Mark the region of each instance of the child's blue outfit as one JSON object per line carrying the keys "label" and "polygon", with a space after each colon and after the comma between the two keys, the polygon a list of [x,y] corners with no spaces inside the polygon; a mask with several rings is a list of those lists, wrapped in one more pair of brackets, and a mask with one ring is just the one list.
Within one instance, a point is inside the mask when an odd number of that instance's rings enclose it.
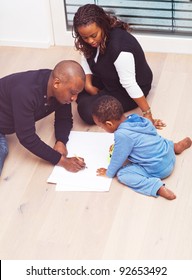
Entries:
{"label": "child's blue outfit", "polygon": [[[159,189],[163,184],[162,179],[170,175],[173,170],[175,164],[176,158],[174,151],[174,143],[160,136],[157,132],[151,121],[136,114],[132,114],[122,123],[118,127],[114,134],[114,148],[110,163],[106,173],[108,177],[112,177],[116,176],[120,182],[128,186],[137,192],[142,194],[156,197]],[[124,166],[124,162],[128,159],[129,163]]]}

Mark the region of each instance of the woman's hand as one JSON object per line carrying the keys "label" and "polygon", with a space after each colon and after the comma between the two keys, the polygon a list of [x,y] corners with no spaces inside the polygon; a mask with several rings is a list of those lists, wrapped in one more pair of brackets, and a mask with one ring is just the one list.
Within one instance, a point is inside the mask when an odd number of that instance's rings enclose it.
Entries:
{"label": "woman's hand", "polygon": [[153,123],[156,128],[162,130],[160,129],[164,129],[162,128],[167,126],[166,125],[162,120],[158,119],[153,119]]}
{"label": "woman's hand", "polygon": [[94,95],[98,94],[99,90],[97,87],[93,86],[92,81],[92,74],[87,74],[86,76],[85,89],[90,95]]}
{"label": "woman's hand", "polygon": [[86,91],[91,95],[95,95],[98,94],[99,90],[97,87],[90,85],[87,87],[85,87]]}
{"label": "woman's hand", "polygon": [[162,128],[166,126],[166,125],[162,120],[158,119],[153,119],[152,114],[145,114],[145,116],[144,117],[149,119],[157,129],[164,129]]}
{"label": "woman's hand", "polygon": [[153,119],[153,118],[152,114],[151,109],[144,95],[142,97],[138,98],[133,98],[133,99],[137,104],[140,109],[141,109],[143,116],[144,117],[150,120],[157,129],[164,129],[162,128],[166,126],[166,125],[162,120],[158,119]]}

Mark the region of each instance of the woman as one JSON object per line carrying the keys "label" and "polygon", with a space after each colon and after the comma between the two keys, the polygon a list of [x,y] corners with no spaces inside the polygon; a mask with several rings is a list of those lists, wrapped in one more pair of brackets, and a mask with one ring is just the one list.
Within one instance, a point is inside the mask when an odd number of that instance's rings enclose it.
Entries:
{"label": "woman", "polygon": [[147,96],[151,88],[152,78],[152,72],[145,58],[144,52],[136,39],[128,32],[129,28],[128,24],[119,20],[114,16],[109,15],[100,7],[94,4],[86,4],[78,9],[74,17],[73,24],[73,35],[75,38],[75,48],[85,55],[82,63],[86,76],[85,90],[79,96],[77,100],[79,114],[84,121],[89,124],[94,124],[92,117],[92,107],[95,100],[102,95],[110,95],[116,97],[121,103],[125,112],[133,109],[138,106],[141,109],[143,116],[151,120],[157,128],[162,128],[165,124],[160,120],[154,120],[148,103],[145,97]]}

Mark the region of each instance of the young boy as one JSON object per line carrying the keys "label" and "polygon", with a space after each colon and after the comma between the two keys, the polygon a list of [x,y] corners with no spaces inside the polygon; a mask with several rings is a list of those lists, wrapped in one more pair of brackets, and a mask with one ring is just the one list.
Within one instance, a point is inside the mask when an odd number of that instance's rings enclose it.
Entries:
{"label": "young boy", "polygon": [[114,133],[114,148],[108,168],[99,168],[97,171],[97,175],[102,176],[107,176],[111,178],[117,176],[119,182],[132,188],[133,190],[142,194],[156,197],[161,196],[171,201],[177,197],[175,195],[171,190],[167,189],[161,179],[165,178],[171,174],[174,168],[176,158],[174,154],[180,154],[186,149],[190,147],[192,143],[191,139],[187,137],[177,143],[175,143],[160,136],[151,121],[136,114],[132,114],[127,117],[124,116],[122,106],[116,98],[107,95],[98,99],[94,104],[93,113],[92,113],[94,121],[98,126],[110,133]]}

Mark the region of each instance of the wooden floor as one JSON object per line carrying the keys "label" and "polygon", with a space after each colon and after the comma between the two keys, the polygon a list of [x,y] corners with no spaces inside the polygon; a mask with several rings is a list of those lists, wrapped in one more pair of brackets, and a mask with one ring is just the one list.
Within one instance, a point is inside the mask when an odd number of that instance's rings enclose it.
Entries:
{"label": "wooden floor", "polygon": [[[85,259],[160,259],[164,260],[175,259],[192,259],[192,148],[177,157],[176,167],[172,175],[165,180],[166,185],[178,195],[176,201],[168,201],[162,198],[156,198],[142,196],[121,185],[114,178],[110,191],[105,193],[56,192],[54,185],[47,184],[46,180],[54,167],[32,155],[19,144],[15,134],[8,137],[10,152],[6,161],[0,181],[0,259],[70,259],[74,260]],[[160,134],[172,140],[177,141],[186,136],[192,137],[192,88],[191,84],[192,70],[192,55],[150,53],[146,55],[154,74],[153,87],[148,99],[155,117],[163,119],[168,125]],[[55,47],[48,49],[39,49],[4,47],[0,47],[0,77],[11,73],[30,69],[53,68],[58,61],[65,59],[74,59],[79,61],[79,55],[73,48]],[[37,123],[37,132],[44,141],[50,145],[54,145],[53,119],[52,115]],[[101,131],[98,127],[85,125],[79,118],[74,103],[74,130],[89,131]]]}

